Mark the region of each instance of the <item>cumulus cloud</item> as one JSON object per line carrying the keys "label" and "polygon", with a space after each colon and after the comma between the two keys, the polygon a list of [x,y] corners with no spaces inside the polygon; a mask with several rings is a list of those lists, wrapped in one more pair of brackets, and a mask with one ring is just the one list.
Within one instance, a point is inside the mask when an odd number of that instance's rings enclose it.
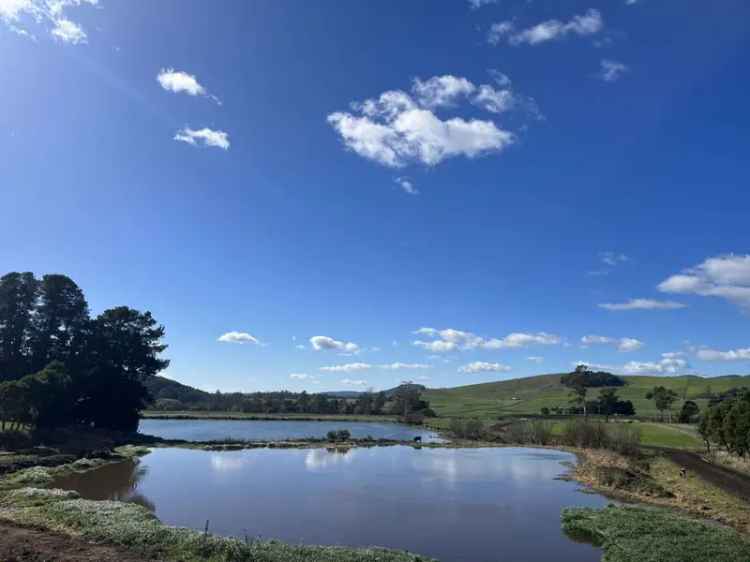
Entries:
{"label": "cumulus cloud", "polygon": [[598,305],[601,308],[612,311],[647,310],[666,310],[681,309],[686,307],[686,305],[678,302],[640,298],[636,298],[620,303],[602,303]]}
{"label": "cumulus cloud", "polygon": [[415,78],[410,92],[399,90],[389,90],[374,98],[351,104],[352,111],[336,111],[327,117],[328,122],[340,136],[346,148],[363,157],[387,166],[397,168],[412,163],[434,166],[449,158],[461,156],[472,158],[503,150],[515,142],[516,138],[513,133],[498,126],[494,121],[460,117],[442,118],[436,114],[437,109],[454,108],[463,102],[472,103],[492,113],[500,113],[515,107],[523,107],[534,113],[538,112],[533,101],[518,96],[508,88],[497,90],[485,84],[478,87],[466,78],[452,75],[442,75],[423,80]]}
{"label": "cumulus cloud", "polygon": [[200,84],[195,76],[183,71],[177,71],[173,68],[162,68],[157,76],[157,80],[164,90],[174,93],[184,93],[191,96],[204,96],[209,98],[221,105],[220,100],[215,96],[209,94],[203,85]]}
{"label": "cumulus cloud", "polygon": [[614,82],[620,79],[622,75],[629,71],[629,68],[623,63],[609,59],[602,59],[600,63],[600,68],[599,77],[606,82]]}
{"label": "cumulus cloud", "polygon": [[413,341],[413,345],[437,353],[464,350],[482,349],[493,350],[525,347],[536,344],[547,345],[559,344],[561,340],[559,336],[543,332],[533,333],[512,333],[502,338],[485,338],[469,332],[449,328],[440,330],[432,328],[421,328],[414,333],[428,338]]}
{"label": "cumulus cloud", "polygon": [[544,362],[544,358],[540,356],[530,356],[526,358],[528,359],[526,360],[539,364],[543,362]]}
{"label": "cumulus cloud", "polygon": [[661,354],[660,360],[643,362],[637,361],[631,361],[622,366],[618,366],[593,363],[585,361],[578,361],[574,365],[585,365],[590,368],[617,373],[632,374],[674,374],[690,368],[689,363],[684,358],[684,352],[671,352]]}
{"label": "cumulus cloud", "polygon": [[750,311],[750,255],[727,254],[709,258],[700,264],[670,277],[658,285],[658,289],[663,292],[681,294],[691,294],[723,298],[745,309]]}
{"label": "cumulus cloud", "polygon": [[413,195],[418,195],[420,192],[414,185],[412,181],[408,178],[404,177],[398,177],[393,181],[400,186],[402,190],[408,194]]}
{"label": "cumulus cloud", "polygon": [[316,351],[333,350],[348,354],[354,354],[359,353],[360,349],[359,345],[355,343],[342,341],[326,336],[314,336],[309,339],[312,348]]}
{"label": "cumulus cloud", "polygon": [[622,370],[628,374],[642,374],[646,373],[669,374],[675,374],[690,367],[688,363],[682,356],[682,353],[677,352],[675,353],[664,353],[659,361],[647,362],[642,362],[632,361],[625,364]]}
{"label": "cumulus cloud", "polygon": [[99,0],[0,0],[0,22],[4,23],[11,31],[31,38],[35,38],[28,24],[33,24],[50,33],[54,39],[75,45],[87,43],[87,35],[84,29],[68,16],[68,10],[82,5],[97,5]]}
{"label": "cumulus cloud", "polygon": [[643,342],[634,338],[622,337],[624,338],[615,338],[598,335],[586,335],[581,338],[581,344],[585,347],[592,345],[599,345],[603,344],[608,345],[614,345],[618,351],[625,352],[631,352],[639,349],[645,346]]}
{"label": "cumulus cloud", "polygon": [[494,362],[475,361],[459,368],[458,372],[471,374],[483,372],[507,372],[511,370],[509,366]]}
{"label": "cumulus cloud", "polygon": [[516,46],[524,44],[535,45],[564,38],[569,35],[588,36],[598,33],[603,29],[604,24],[600,11],[590,8],[585,14],[576,15],[566,22],[554,19],[548,20],[526,29],[517,30],[513,21],[505,21],[496,23],[491,26],[487,38],[489,43],[495,45],[506,39],[510,45]]}
{"label": "cumulus cloud", "polygon": [[697,355],[699,359],[707,361],[741,361],[745,360],[750,361],[750,347],[748,348],[744,348],[733,350],[722,351],[706,348],[698,350]]}
{"label": "cumulus cloud", "polygon": [[224,334],[219,337],[217,341],[227,343],[248,344],[246,343],[256,344],[256,345],[261,343],[257,338],[246,332],[232,331]]}
{"label": "cumulus cloud", "polygon": [[218,130],[214,130],[207,128],[196,130],[186,127],[178,131],[174,136],[174,140],[196,146],[200,144],[204,146],[216,147],[225,150],[230,149],[230,143],[228,133]]}
{"label": "cumulus cloud", "polygon": [[338,365],[320,367],[320,371],[333,372],[353,372],[372,369],[372,365],[365,363],[360,362],[351,363]]}

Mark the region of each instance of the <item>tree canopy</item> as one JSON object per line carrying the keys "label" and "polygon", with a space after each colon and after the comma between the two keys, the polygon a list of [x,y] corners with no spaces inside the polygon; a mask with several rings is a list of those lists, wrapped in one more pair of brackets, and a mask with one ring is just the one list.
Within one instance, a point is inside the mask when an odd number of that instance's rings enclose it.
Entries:
{"label": "tree canopy", "polygon": [[142,312],[123,306],[107,310],[92,319],[83,291],[66,275],[52,274],[36,279],[32,273],[12,272],[0,277],[0,418],[18,424],[29,424],[39,427],[53,427],[69,424],[83,424],[114,429],[137,429],[139,412],[148,402],[148,393],[143,381],[167,367],[169,362],[159,356],[167,348],[162,342],[165,332],[149,312]]}

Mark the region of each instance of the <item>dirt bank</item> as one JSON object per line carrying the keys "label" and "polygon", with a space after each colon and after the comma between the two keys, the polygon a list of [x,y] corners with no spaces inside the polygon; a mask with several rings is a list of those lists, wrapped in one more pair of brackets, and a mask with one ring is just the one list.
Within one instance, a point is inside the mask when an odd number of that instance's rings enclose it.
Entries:
{"label": "dirt bank", "polygon": [[0,559],[4,562],[29,561],[36,562],[150,562],[154,560],[143,557],[113,546],[90,543],[84,540],[70,537],[47,531],[19,527],[5,523],[0,523]]}
{"label": "dirt bank", "polygon": [[720,465],[707,462],[700,454],[679,450],[664,451],[665,456],[679,466],[696,475],[702,479],[726,492],[744,500],[750,503],[750,476],[735,471]]}

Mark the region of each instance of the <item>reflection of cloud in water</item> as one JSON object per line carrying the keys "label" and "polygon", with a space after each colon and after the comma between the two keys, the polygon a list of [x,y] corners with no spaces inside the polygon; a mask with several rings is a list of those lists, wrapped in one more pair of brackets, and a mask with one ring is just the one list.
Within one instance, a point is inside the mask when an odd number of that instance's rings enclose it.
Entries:
{"label": "reflection of cloud in water", "polygon": [[337,465],[346,464],[350,464],[354,459],[358,452],[354,449],[350,449],[344,450],[316,448],[308,451],[305,457],[305,468],[311,471],[318,470]]}
{"label": "reflection of cloud in water", "polygon": [[[553,454],[537,455],[532,452],[509,448],[492,450],[484,449],[467,450],[449,449],[436,449],[422,451],[427,454],[413,455],[412,460],[413,468],[431,478],[451,483],[475,480],[510,479],[521,484],[554,479],[566,470],[560,463],[571,460],[567,454]],[[555,460],[560,462],[550,462]]]}
{"label": "reflection of cloud in water", "polygon": [[210,463],[213,470],[219,472],[224,472],[240,470],[252,462],[250,458],[246,455],[237,455],[236,453],[220,452],[211,454]]}

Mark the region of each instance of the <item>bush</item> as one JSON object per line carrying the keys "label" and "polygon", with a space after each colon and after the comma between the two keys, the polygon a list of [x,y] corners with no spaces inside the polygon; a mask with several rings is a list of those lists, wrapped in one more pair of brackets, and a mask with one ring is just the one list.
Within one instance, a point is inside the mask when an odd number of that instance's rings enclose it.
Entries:
{"label": "bush", "polygon": [[525,420],[521,421],[514,421],[503,429],[503,440],[508,443],[543,445],[548,445],[553,441],[552,437],[551,424],[545,421],[539,420],[534,420],[528,421]]}
{"label": "bush", "polygon": [[452,418],[449,428],[452,434],[459,438],[474,440],[481,440],[485,435],[484,425],[481,420],[475,419],[470,419],[464,420],[457,418]]}
{"label": "bush", "polygon": [[607,424],[600,422],[594,422],[581,419],[572,419],[564,424],[561,438],[561,442],[566,445],[582,448],[599,449],[609,449],[628,456],[637,456],[639,452],[640,438],[640,429],[630,424]]}
{"label": "bush", "polygon": [[341,441],[346,441],[351,438],[351,434],[349,430],[344,429],[342,430],[332,430],[327,432],[327,437],[328,441],[334,442]]}

